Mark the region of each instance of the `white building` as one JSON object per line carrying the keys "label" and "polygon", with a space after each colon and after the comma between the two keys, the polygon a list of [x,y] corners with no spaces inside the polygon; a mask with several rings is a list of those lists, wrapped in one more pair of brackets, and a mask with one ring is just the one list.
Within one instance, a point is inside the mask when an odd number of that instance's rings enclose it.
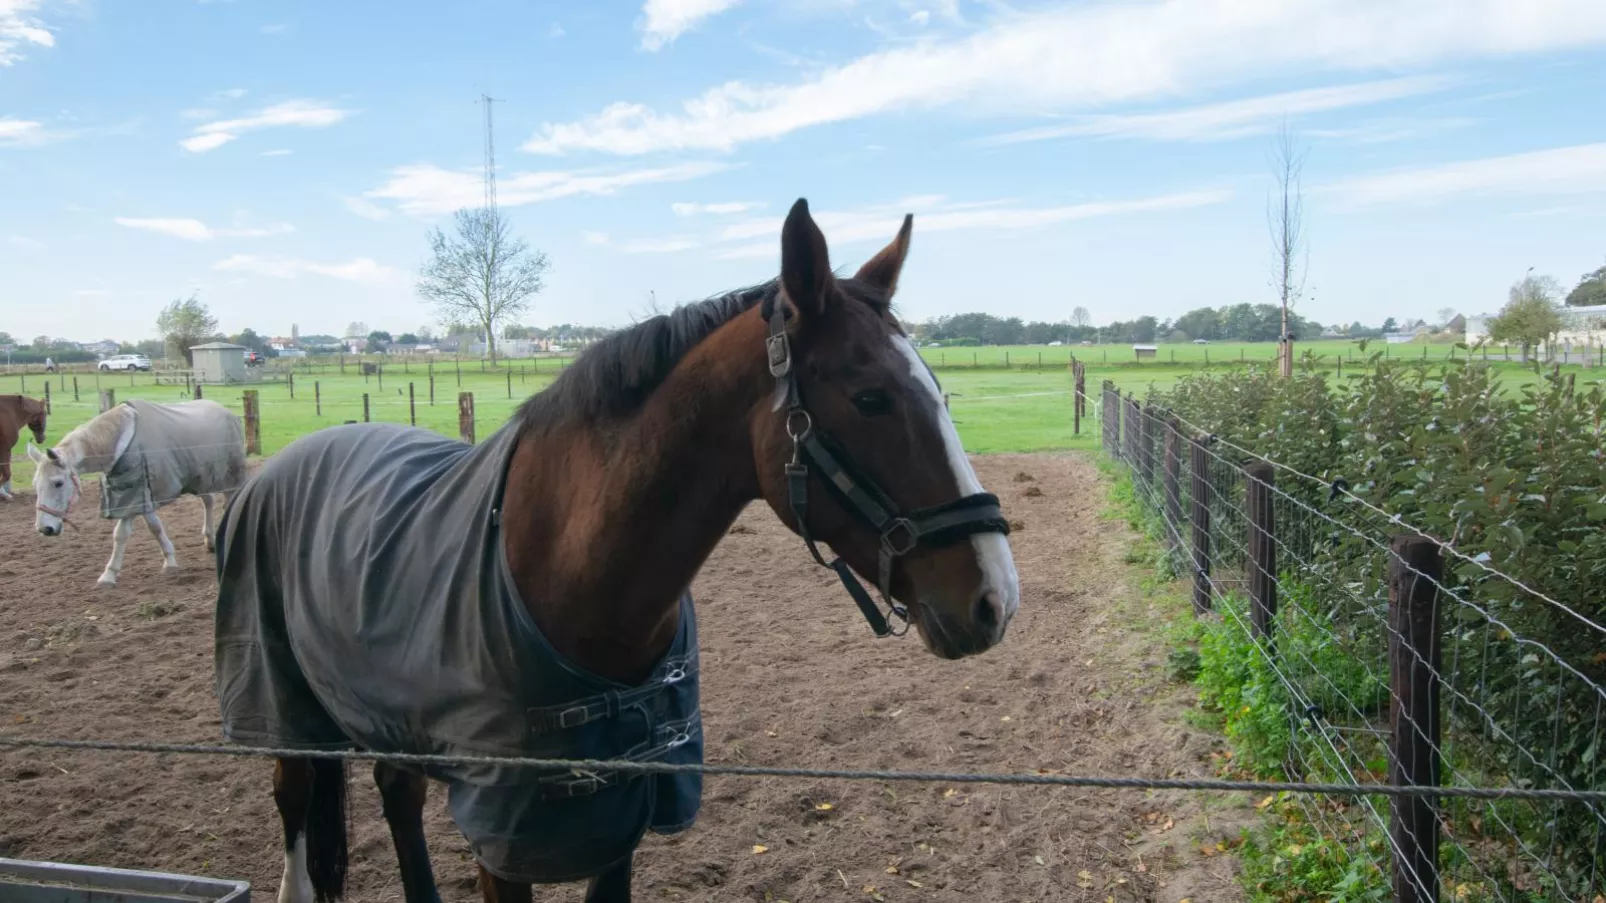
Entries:
{"label": "white building", "polygon": [[[1606,342],[1606,305],[1563,307],[1559,309],[1563,325],[1555,338],[1557,345],[1564,348],[1581,347],[1597,347]],[[1487,323],[1494,315],[1482,314],[1466,318],[1466,342],[1470,347],[1488,336]],[[1542,342],[1539,348],[1542,354],[1546,349]]]}

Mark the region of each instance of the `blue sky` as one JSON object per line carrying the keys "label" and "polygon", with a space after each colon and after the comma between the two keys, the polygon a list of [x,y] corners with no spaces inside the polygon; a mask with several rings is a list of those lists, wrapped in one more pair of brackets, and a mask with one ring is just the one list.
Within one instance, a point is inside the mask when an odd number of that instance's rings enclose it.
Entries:
{"label": "blue sky", "polygon": [[452,4],[238,0],[0,0],[0,331],[82,339],[148,337],[161,304],[196,291],[229,330],[339,332],[351,320],[400,333],[435,319],[412,291],[428,228],[481,197],[482,91],[495,97],[499,195],[520,233],[552,258],[550,280],[524,321],[624,324],[650,310],[765,278],[777,271],[779,219],[797,196],[808,197],[839,265],[855,266],[891,237],[903,212],[915,213],[913,249],[899,292],[902,314],[915,319],[973,310],[1057,321],[1084,305],[1098,322],[1272,297],[1266,216],[1272,135],[1285,119],[1309,149],[1304,176],[1309,242],[1307,316],[1326,322],[1495,310],[1530,265],[1570,285],[1606,260],[1606,3],[1596,0],[1204,0],[1108,3],[1013,0],[615,0],[555,3],[467,0]]}

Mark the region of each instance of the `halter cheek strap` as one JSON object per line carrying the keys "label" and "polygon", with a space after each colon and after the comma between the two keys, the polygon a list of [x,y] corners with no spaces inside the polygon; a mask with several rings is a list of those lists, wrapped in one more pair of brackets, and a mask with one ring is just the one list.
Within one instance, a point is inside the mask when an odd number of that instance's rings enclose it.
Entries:
{"label": "halter cheek strap", "polygon": [[[769,313],[769,334],[766,345],[769,367],[786,399],[786,429],[794,447],[786,471],[789,505],[797,529],[818,564],[835,572],[878,638],[906,633],[909,620],[907,609],[890,598],[894,561],[920,547],[939,548],[985,532],[1007,534],[1011,531],[995,494],[978,493],[905,514],[875,482],[852,468],[845,452],[816,428],[800,396],[785,328],[785,309],[776,301]],[[885,614],[840,557],[826,563],[807,527],[811,470],[816,471],[829,492],[879,537],[877,588],[888,610]],[[888,614],[902,622],[901,630],[890,627]]]}

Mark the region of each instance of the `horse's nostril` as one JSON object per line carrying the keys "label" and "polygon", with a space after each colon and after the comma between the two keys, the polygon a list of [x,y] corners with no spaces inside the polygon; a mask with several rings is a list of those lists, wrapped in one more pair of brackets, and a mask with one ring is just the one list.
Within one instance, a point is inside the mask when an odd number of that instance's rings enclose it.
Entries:
{"label": "horse's nostril", "polygon": [[996,594],[991,591],[982,595],[976,602],[974,608],[974,619],[977,626],[990,633],[998,628],[1001,620],[1001,613]]}

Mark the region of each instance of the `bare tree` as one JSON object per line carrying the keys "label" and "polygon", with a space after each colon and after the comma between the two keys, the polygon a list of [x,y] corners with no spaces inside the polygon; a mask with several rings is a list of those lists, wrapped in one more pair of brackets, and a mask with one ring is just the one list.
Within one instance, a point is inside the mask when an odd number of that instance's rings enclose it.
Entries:
{"label": "bare tree", "polygon": [[1281,329],[1279,339],[1279,365],[1281,375],[1286,378],[1292,376],[1292,352],[1289,331],[1289,311],[1303,295],[1305,284],[1304,269],[1308,259],[1300,177],[1306,157],[1285,121],[1272,150],[1272,167],[1277,189],[1268,202],[1267,220],[1273,247],[1273,284],[1281,307]]}
{"label": "bare tree", "polygon": [[1077,327],[1084,328],[1091,325],[1092,319],[1089,311],[1084,306],[1076,306],[1071,313],[1071,324]]}
{"label": "bare tree", "polygon": [[416,290],[427,301],[434,305],[442,322],[468,321],[479,325],[485,336],[488,357],[495,362],[496,325],[527,310],[531,296],[541,291],[549,262],[546,253],[530,249],[524,241],[512,235],[509,223],[498,208],[461,209],[455,213],[453,235],[436,228],[430,236],[431,260],[422,267]]}
{"label": "bare tree", "polygon": [[1441,328],[1448,325],[1457,315],[1456,309],[1445,307],[1437,310],[1438,322]]}

